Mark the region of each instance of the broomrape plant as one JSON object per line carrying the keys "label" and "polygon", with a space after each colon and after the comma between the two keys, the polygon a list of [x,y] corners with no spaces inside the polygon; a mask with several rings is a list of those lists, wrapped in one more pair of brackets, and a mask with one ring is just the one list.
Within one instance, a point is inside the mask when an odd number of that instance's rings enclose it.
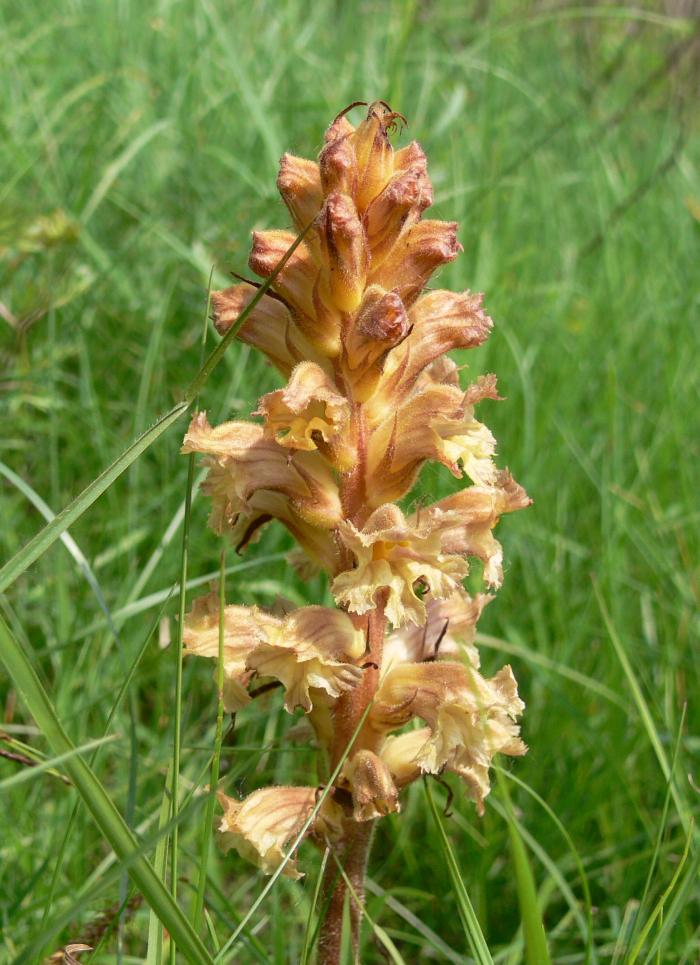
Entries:
{"label": "broomrape plant", "polygon": [[[486,375],[464,390],[447,351],[480,346],[493,327],[477,294],[425,289],[434,272],[459,254],[455,223],[423,218],[433,199],[425,155],[416,141],[395,152],[389,137],[404,118],[377,101],[357,128],[341,113],[328,128],[318,163],[286,154],[276,183],[296,228],[308,233],[241,327],[237,338],[261,351],[287,382],[284,388],[263,395],[254,414],[261,422],[230,421],[213,428],[202,411],[193,417],[182,450],[204,454],[209,470],[204,487],[211,500],[210,526],[243,550],[271,519],[282,523],[298,543],[289,560],[301,573],[327,572],[338,609],[309,605],[280,616],[254,606],[228,605],[224,611],[225,709],[235,713],[251,701],[251,680],[281,683],[287,712],[304,711],[321,758],[319,772],[330,773],[346,759],[307,836],[334,849],[351,884],[352,941],[357,949],[365,868],[375,819],[400,810],[400,791],[423,774],[457,773],[480,814],[489,790],[489,768],[495,754],[520,755],[526,751],[516,721],[524,707],[509,665],[490,678],[480,675],[474,628],[490,594],[469,595],[462,586],[473,557],[482,562],[484,583],[493,590],[502,582],[502,549],[492,532],[501,515],[528,506],[530,499],[509,473],[494,466],[495,439],[474,413],[482,399],[498,399],[495,376]],[[282,863],[286,846],[303,827],[318,801],[318,787],[262,787],[240,801],[220,793],[222,842],[270,873]],[[456,478],[468,477],[472,484],[430,506],[408,512],[400,506],[427,460],[441,462]],[[320,937],[320,963],[339,962],[346,883],[331,860],[323,883],[327,909]],[[196,601],[184,627],[187,653],[218,659],[220,602],[214,594]],[[288,230],[254,231],[249,267],[263,279],[269,276],[297,236]],[[246,282],[212,294],[215,326],[222,335],[234,324],[257,290]],[[295,859],[283,868],[286,876],[300,877]]]}

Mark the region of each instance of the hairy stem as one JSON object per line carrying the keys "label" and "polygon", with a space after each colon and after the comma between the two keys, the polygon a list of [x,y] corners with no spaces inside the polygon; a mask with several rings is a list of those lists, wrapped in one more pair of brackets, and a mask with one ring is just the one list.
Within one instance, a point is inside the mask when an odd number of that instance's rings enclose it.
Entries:
{"label": "hairy stem", "polygon": [[[342,943],[343,911],[347,887],[335,862],[329,861],[326,867],[322,887],[323,905],[327,909],[321,928],[319,943],[319,953],[317,965],[339,965]],[[364,882],[375,821],[359,822],[349,821],[346,839],[339,858],[355,895],[364,904]],[[351,896],[350,903],[351,939],[355,961],[358,961],[362,907]]]}

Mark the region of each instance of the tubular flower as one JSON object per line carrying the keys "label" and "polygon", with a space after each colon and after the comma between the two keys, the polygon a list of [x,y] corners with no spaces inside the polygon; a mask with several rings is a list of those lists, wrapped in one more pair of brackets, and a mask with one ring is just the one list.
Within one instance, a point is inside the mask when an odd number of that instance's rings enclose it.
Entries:
{"label": "tubular flower", "polygon": [[[314,708],[310,690],[323,691],[333,698],[357,685],[363,671],[354,663],[364,650],[364,638],[344,612],[317,606],[304,607],[279,618],[256,607],[228,606],[224,608],[223,643],[224,647],[225,707],[233,712],[249,700],[245,687],[254,672],[263,677],[270,677],[280,681],[286,689],[285,707],[291,714],[298,705],[308,712]],[[217,659],[219,646],[219,603],[217,594],[213,593],[196,601],[185,622],[183,640],[187,653]]]}
{"label": "tubular flower", "polygon": [[[292,227],[254,232],[249,269],[272,284],[251,309],[257,283],[241,283],[212,295],[214,325],[222,335],[238,324],[236,338],[261,352],[283,381],[260,398],[253,422],[231,421],[212,428],[203,412],[193,417],[182,452],[203,454],[209,472],[203,488],[211,499],[210,525],[243,551],[270,521],[280,521],[298,545],[292,557],[303,578],[320,570],[326,574],[338,608],[306,606],[280,617],[257,607],[229,606],[224,609],[224,664],[228,707],[238,708],[251,699],[247,689],[254,676],[282,684],[287,711],[303,710],[307,726],[338,776],[312,826],[312,836],[327,839],[358,872],[358,895],[371,821],[400,810],[399,792],[419,776],[449,770],[462,777],[480,813],[489,788],[489,769],[494,755],[524,753],[516,721],[524,708],[509,666],[488,679],[480,675],[475,626],[491,596],[462,587],[474,558],[483,565],[483,584],[496,589],[503,580],[503,551],[493,532],[502,515],[526,507],[531,500],[508,472],[496,467],[496,440],[474,411],[485,400],[499,401],[495,377],[486,374],[464,389],[457,366],[446,353],[481,346],[493,327],[479,294],[430,288],[436,272],[460,254],[456,223],[424,217],[434,198],[425,154],[415,141],[396,151],[391,139],[406,121],[383,102],[374,102],[357,127],[342,112],[329,127],[317,162],[284,154],[277,183]],[[316,788],[262,788],[240,802],[222,796],[224,840],[269,872],[280,865],[284,850],[316,805]],[[426,461],[442,466],[463,484],[456,493],[409,514],[395,504],[408,495]],[[184,626],[186,652],[217,659],[219,608],[212,596],[196,603]],[[328,864],[329,923],[321,938],[322,965],[337,962],[333,936],[343,884]],[[279,273],[278,265],[298,236],[304,234]],[[421,728],[400,732],[415,720]]]}
{"label": "tubular flower", "polygon": [[[317,799],[317,789],[313,787],[268,787],[255,791],[242,801],[238,801],[219,792],[217,796],[224,812],[219,824],[220,842],[224,852],[233,848],[244,858],[259,866],[266,874],[271,874],[283,863],[285,848],[300,831],[313,810]],[[321,839],[337,835],[339,817],[332,801],[325,800],[308,833]],[[302,877],[295,860],[291,860],[284,866],[283,875],[295,879]]]}

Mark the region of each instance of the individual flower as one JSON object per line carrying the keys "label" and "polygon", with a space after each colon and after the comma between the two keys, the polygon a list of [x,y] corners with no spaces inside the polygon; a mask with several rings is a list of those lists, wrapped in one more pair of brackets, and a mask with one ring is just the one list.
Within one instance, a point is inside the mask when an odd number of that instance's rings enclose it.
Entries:
{"label": "individual flower", "polygon": [[[246,688],[253,673],[279,680],[286,690],[285,707],[291,714],[297,706],[310,713],[321,692],[335,698],[357,685],[363,670],[354,663],[364,653],[365,643],[363,634],[355,628],[350,618],[342,611],[316,606],[303,607],[279,617],[258,608],[231,605],[224,608],[223,646],[225,683],[224,696],[226,710],[235,711],[249,701]],[[219,603],[216,593],[194,602],[193,609],[186,619],[183,640],[187,653],[217,660],[219,649]]]}
{"label": "individual flower", "polygon": [[[318,789],[314,787],[298,787],[281,786],[258,789],[240,801],[219,792],[217,796],[224,813],[218,827],[220,844],[224,852],[234,848],[243,858],[257,865],[267,874],[272,874],[283,862],[286,848],[302,829],[317,803]],[[326,797],[307,834],[321,839],[337,837],[339,829],[339,807]],[[285,864],[283,875],[295,879],[302,877],[294,858]]]}
{"label": "individual flower", "polygon": [[503,514],[526,508],[531,502],[525,491],[506,470],[498,473],[495,486],[471,486],[441,500],[416,514],[413,520],[440,530],[440,544],[443,553],[477,557],[484,565],[483,577],[489,586],[496,588],[501,585],[503,577],[503,554],[501,545],[493,535],[493,529]]}
{"label": "individual flower", "polygon": [[434,598],[446,597],[459,586],[468,569],[466,562],[457,555],[442,552],[439,525],[434,527],[429,519],[417,524],[406,519],[399,507],[389,504],[375,509],[361,530],[345,519],[337,526],[342,541],[355,557],[355,567],[338,575],[333,582],[332,589],[337,601],[347,606],[351,612],[362,614],[376,607],[376,593],[382,588],[388,591],[385,613],[391,623],[397,627],[408,621],[418,624],[425,622],[426,606],[416,591],[417,582],[427,588]]}
{"label": "individual flower", "polygon": [[279,493],[285,497],[294,511],[310,525],[329,529],[342,518],[337,485],[330,470],[320,458],[312,453],[300,452],[292,455],[275,441],[265,437],[264,428],[251,423],[232,421],[211,428],[205,413],[200,412],[193,417],[182,447],[182,453],[199,452],[210,456],[210,465],[217,465],[223,472],[216,476],[217,495],[224,495],[228,505],[223,513],[231,518],[244,511],[249,500],[259,490]]}
{"label": "individual flower", "polygon": [[[248,656],[256,646],[266,639],[265,624],[265,615],[255,607],[237,606],[224,607],[223,658],[224,680],[224,707],[227,712],[235,712],[250,701],[246,688],[251,675],[247,665]],[[183,642],[186,654],[218,660],[219,646],[220,603],[217,593],[213,592],[196,600],[190,613],[186,617],[183,632]]]}
{"label": "individual flower", "polygon": [[388,634],[384,644],[382,669],[384,673],[400,664],[460,657],[477,669],[479,665],[479,654],[475,645],[476,625],[484,608],[493,599],[489,595],[480,593],[470,596],[461,587],[445,599],[436,599],[429,596],[423,598],[426,608],[426,619],[424,625],[406,624]]}
{"label": "individual flower", "polygon": [[285,707],[290,713],[298,706],[308,713],[313,707],[312,691],[322,691],[334,699],[356,686],[362,676],[362,669],[354,663],[365,651],[364,635],[354,627],[349,617],[341,611],[317,606],[308,606],[293,611],[285,617],[274,631],[268,633],[268,638],[257,646],[248,659],[248,666],[260,675],[273,677],[281,681],[285,688]]}
{"label": "individual flower", "polygon": [[493,458],[496,442],[488,428],[474,418],[474,405],[484,397],[498,398],[493,381],[482,380],[464,393],[457,385],[424,379],[405,399],[397,410],[387,416],[371,435],[367,459],[369,486],[372,502],[377,505],[400,498],[410,490],[424,462],[430,460],[442,462],[458,479],[463,472],[478,484],[487,486],[496,483],[497,471]]}
{"label": "individual flower", "polygon": [[[445,768],[455,771],[466,781],[479,812],[483,814],[483,801],[489,791],[489,769],[495,753],[517,756],[525,753],[526,748],[519,736],[519,728],[515,722],[524,709],[510,666],[504,666],[493,678],[485,679],[475,668],[450,662],[400,665],[389,671],[382,681],[370,715],[372,727],[399,728],[414,717],[421,718],[429,726],[419,745],[417,737],[391,746],[381,755],[391,773],[395,773],[400,781],[406,781],[411,767],[416,766],[420,772],[438,774]],[[402,752],[404,756],[403,772],[399,763]]]}
{"label": "individual flower", "polygon": [[318,450],[340,472],[349,469],[356,457],[356,451],[351,439],[349,426],[351,411],[349,402],[338,390],[331,378],[314,362],[302,362],[294,369],[286,387],[261,397],[256,414],[265,419],[265,433],[284,448],[305,451]]}
{"label": "individual flower", "polygon": [[[311,359],[322,362],[322,357],[316,355],[312,346],[304,337],[285,303],[273,294],[265,293],[246,317],[236,335],[239,340],[261,351],[272,365],[285,377],[289,376],[293,368],[301,361]],[[223,290],[211,292],[214,325],[222,336],[236,323],[256,294],[256,288],[245,282]]]}

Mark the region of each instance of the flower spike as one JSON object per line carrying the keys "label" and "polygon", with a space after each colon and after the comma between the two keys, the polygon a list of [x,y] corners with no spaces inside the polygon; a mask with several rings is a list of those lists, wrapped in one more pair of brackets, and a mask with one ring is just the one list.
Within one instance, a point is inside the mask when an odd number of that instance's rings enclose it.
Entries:
{"label": "flower spike", "polygon": [[[203,489],[211,500],[210,526],[231,538],[239,553],[257,539],[267,523],[281,522],[297,545],[289,558],[304,580],[323,572],[337,607],[305,606],[281,615],[257,606],[226,606],[223,613],[225,707],[239,711],[270,683],[284,691],[284,709],[305,721],[293,731],[310,735],[325,757],[324,768],[337,775],[310,827],[309,838],[334,848],[360,896],[372,822],[399,812],[402,789],[422,775],[450,772],[461,778],[479,814],[483,813],[493,756],[524,754],[518,722],[524,707],[509,665],[488,678],[480,673],[475,626],[504,576],[503,549],[493,533],[501,517],[531,503],[523,488],[498,463],[496,440],[482,420],[487,400],[499,401],[495,375],[484,375],[465,387],[449,351],[474,349],[488,338],[493,326],[480,294],[439,289],[439,271],[462,252],[456,223],[425,217],[434,200],[427,159],[417,141],[396,150],[393,144],[406,119],[383,100],[351,103],[329,125],[317,161],[284,154],[276,183],[288,214],[289,227],[253,232],[249,268],[268,280],[302,229],[306,235],[236,333],[239,340],[260,352],[282,381],[261,396],[252,422],[232,421],[211,427],[204,412],[194,416],[181,451],[202,453],[209,471]],[[222,842],[270,873],[280,867],[284,853],[317,806],[316,787],[262,787],[240,801],[220,794]],[[213,595],[195,602],[183,628],[186,653],[216,660],[219,653],[219,599]],[[329,909],[319,942],[321,965],[337,965],[345,884],[329,861],[323,886]],[[460,488],[431,505],[407,510],[405,501],[427,462],[453,475]],[[236,324],[256,293],[256,282],[243,282],[212,294],[214,325],[223,334]],[[348,114],[363,104],[366,117],[355,126]],[[471,574],[472,594],[462,584],[476,558],[481,567]],[[295,857],[283,873],[299,877]],[[361,916],[350,906],[355,937]]]}

